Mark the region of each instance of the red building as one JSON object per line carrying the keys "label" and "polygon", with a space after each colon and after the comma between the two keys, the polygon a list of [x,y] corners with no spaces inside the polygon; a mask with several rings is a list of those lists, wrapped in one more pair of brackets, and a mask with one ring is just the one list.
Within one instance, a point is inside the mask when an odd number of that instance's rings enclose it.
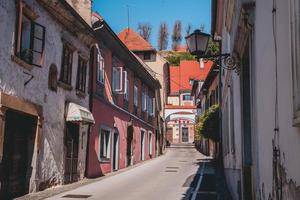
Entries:
{"label": "red building", "polygon": [[168,100],[165,111],[165,116],[167,124],[167,138],[170,143],[194,143],[194,127],[195,119],[197,112],[197,108],[194,95],[192,93],[191,95],[193,83],[196,82],[202,84],[211,68],[213,63],[210,61],[206,62],[193,60],[181,60],[179,66],[170,66],[170,93],[168,96]]}
{"label": "red building", "polygon": [[93,19],[94,21],[93,27],[99,42],[93,49],[91,56],[95,63],[91,65],[91,73],[92,77],[90,85],[92,102],[91,107],[95,120],[95,125],[91,127],[91,133],[89,137],[89,148],[87,166],[87,177],[96,177],[134,164],[151,158],[155,156],[157,148],[155,144],[156,139],[157,123],[156,117],[159,111],[156,105],[156,101],[155,94],[160,87],[159,83],[145,68],[142,62],[136,58],[132,52],[128,49],[100,16],[94,15]]}

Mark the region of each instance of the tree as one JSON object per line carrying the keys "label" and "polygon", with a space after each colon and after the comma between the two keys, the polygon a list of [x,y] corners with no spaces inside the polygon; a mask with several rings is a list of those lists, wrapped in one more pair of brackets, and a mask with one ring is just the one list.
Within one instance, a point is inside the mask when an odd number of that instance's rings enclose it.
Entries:
{"label": "tree", "polygon": [[142,37],[147,41],[149,42],[150,37],[152,29],[152,26],[148,23],[139,23],[138,26],[139,33],[141,36]]}
{"label": "tree", "polygon": [[190,34],[192,29],[192,25],[189,23],[186,28],[186,36]]}
{"label": "tree", "polygon": [[210,38],[208,43],[207,54],[210,55],[217,55],[219,52],[219,45],[218,43],[213,41],[212,38]]}
{"label": "tree", "polygon": [[160,51],[163,50],[167,49],[168,43],[168,34],[169,36],[167,25],[166,23],[162,22],[160,25],[159,31],[158,44],[158,48]]}
{"label": "tree", "polygon": [[180,43],[181,43],[182,37],[181,30],[182,32],[181,21],[177,20],[174,25],[172,37],[172,49],[175,51]]}

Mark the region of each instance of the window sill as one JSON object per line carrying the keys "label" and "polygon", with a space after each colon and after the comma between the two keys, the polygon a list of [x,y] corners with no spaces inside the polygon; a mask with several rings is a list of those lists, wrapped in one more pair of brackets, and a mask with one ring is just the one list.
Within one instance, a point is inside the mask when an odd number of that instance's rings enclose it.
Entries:
{"label": "window sill", "polygon": [[98,161],[101,163],[110,163],[112,161],[110,159],[106,158],[102,158]]}
{"label": "window sill", "polygon": [[82,98],[85,98],[86,97],[86,93],[82,92],[84,91],[76,90],[76,95]]}
{"label": "window sill", "polygon": [[30,71],[32,70],[33,66],[27,63],[18,57],[14,55],[11,56],[12,61],[13,61],[22,67]]}
{"label": "window sill", "polygon": [[74,88],[72,86],[68,84],[61,81],[58,81],[58,86],[66,90],[72,91],[71,90]]}

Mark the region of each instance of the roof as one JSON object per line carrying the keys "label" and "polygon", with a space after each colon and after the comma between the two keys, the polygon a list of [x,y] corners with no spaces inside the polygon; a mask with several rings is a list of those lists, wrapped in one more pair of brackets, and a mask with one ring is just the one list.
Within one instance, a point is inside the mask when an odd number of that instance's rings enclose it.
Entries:
{"label": "roof", "polygon": [[118,36],[122,42],[126,45],[129,50],[134,51],[155,51],[155,50],[149,42],[148,42],[137,33],[131,29],[130,28],[126,28],[118,34]]}
{"label": "roof", "polygon": [[188,52],[187,46],[185,45],[178,45],[175,50],[176,52],[180,52],[184,53]]}
{"label": "roof", "polygon": [[105,46],[110,49],[118,52],[118,58],[122,60],[122,62],[126,63],[126,66],[133,71],[135,71],[140,78],[147,84],[147,86],[153,89],[156,89],[161,87],[158,80],[149,73],[148,69],[146,69],[144,63],[140,62],[140,61],[125,45],[113,31],[103,18],[98,14],[94,12],[93,17],[93,27],[95,31],[95,34],[99,41],[100,42],[104,43]]}
{"label": "roof", "polygon": [[[191,105],[172,105],[166,104],[165,107],[167,109],[195,109],[196,107],[197,106]],[[177,112],[176,114],[178,114]],[[190,112],[189,114],[191,114]]]}
{"label": "roof", "polygon": [[[180,91],[185,91],[190,92],[192,89],[192,85],[190,84],[190,80],[199,80],[204,81],[206,78],[213,64],[214,63],[212,61],[204,62],[201,63],[195,60],[181,60],[179,66],[170,66],[170,93],[173,94],[180,93]],[[203,64],[203,68],[199,67]]]}

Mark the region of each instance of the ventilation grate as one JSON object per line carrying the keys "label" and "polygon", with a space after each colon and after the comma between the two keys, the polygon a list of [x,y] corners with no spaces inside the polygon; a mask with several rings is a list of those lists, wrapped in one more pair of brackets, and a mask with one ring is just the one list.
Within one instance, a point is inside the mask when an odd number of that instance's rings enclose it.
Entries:
{"label": "ventilation grate", "polygon": [[87,195],[73,194],[68,194],[64,196],[61,197],[64,198],[75,198],[82,199],[86,199],[90,197],[91,197],[91,195]]}
{"label": "ventilation grate", "polygon": [[168,169],[179,169],[179,167],[165,167]]}
{"label": "ventilation grate", "polygon": [[164,172],[177,172],[177,170],[167,170]]}

